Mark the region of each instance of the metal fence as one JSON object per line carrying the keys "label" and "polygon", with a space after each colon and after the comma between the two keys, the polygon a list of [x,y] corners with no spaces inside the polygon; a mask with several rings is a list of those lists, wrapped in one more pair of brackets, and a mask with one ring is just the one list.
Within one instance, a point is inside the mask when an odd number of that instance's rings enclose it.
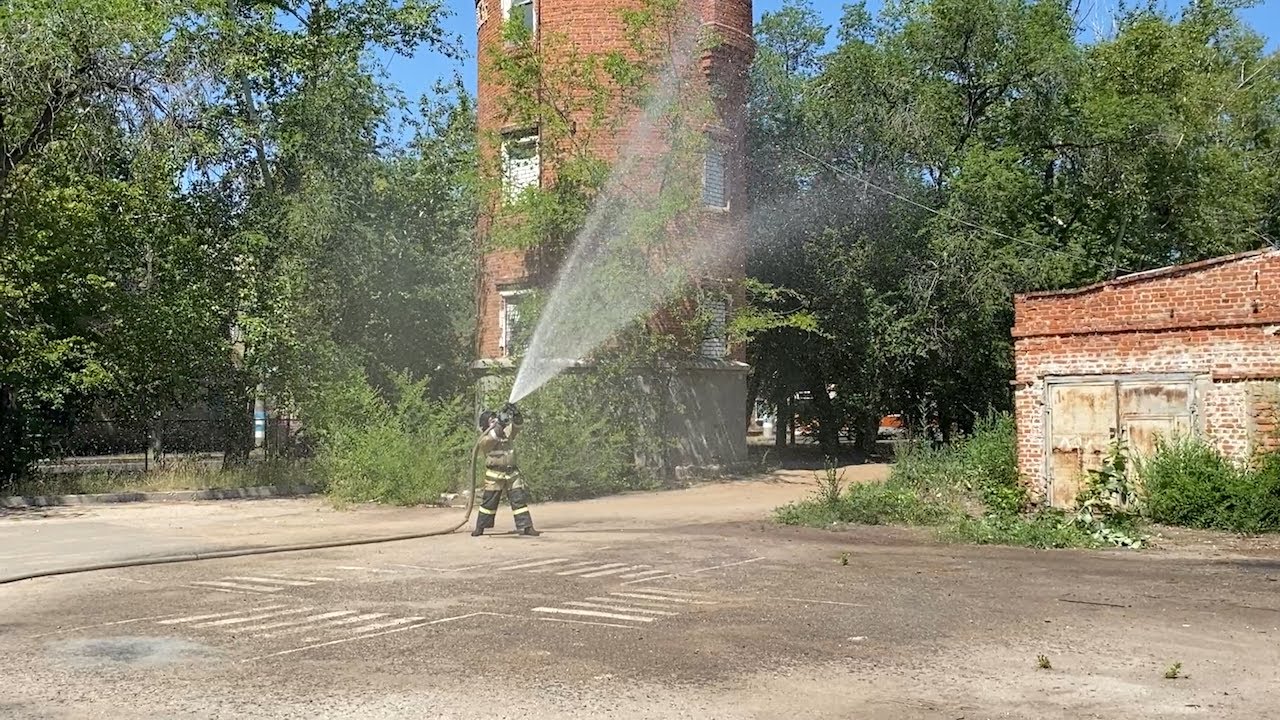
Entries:
{"label": "metal fence", "polygon": [[308,453],[301,422],[296,417],[262,417],[238,443],[224,420],[216,419],[174,419],[156,423],[127,419],[103,419],[79,422],[47,441],[48,453],[37,465],[42,472],[51,473],[102,470],[122,472],[146,472],[159,465],[177,462],[187,462],[214,466],[223,464],[228,453],[243,457],[243,447],[238,451],[232,448],[247,442],[249,462],[290,461],[305,457]]}

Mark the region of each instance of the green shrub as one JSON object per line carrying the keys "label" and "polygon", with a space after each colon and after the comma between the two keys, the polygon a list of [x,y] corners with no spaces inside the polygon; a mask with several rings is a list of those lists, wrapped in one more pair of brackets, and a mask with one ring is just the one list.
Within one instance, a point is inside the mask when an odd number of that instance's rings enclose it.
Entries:
{"label": "green shrub", "polygon": [[[659,486],[653,475],[638,467],[636,459],[644,440],[632,409],[624,405],[625,394],[616,392],[618,380],[599,372],[561,375],[519,403],[525,420],[521,435],[516,444],[518,462],[532,498],[537,501],[583,499],[633,490],[653,489]],[[497,386],[484,400],[486,407],[497,408],[506,402],[509,384]]]}
{"label": "green shrub", "polygon": [[341,502],[379,502],[403,505],[431,504],[440,502],[441,494],[458,488],[465,478],[475,437],[464,405],[460,400],[441,401],[426,398],[426,381],[411,382],[404,378],[396,378],[395,403],[390,403],[362,382],[354,382],[335,389],[334,393],[349,402],[345,419],[335,416],[318,432],[320,445],[316,460],[317,471],[326,482],[330,496]]}
{"label": "green shrub", "polygon": [[1280,531],[1280,461],[1272,456],[1262,457],[1253,469],[1238,467],[1200,439],[1179,438],[1174,440],[1158,442],[1156,452],[1139,466],[1148,515],[1155,522],[1188,527],[1252,533]]}
{"label": "green shrub", "polygon": [[1020,481],[1016,442],[1016,427],[1012,417],[1005,414],[986,418],[979,422],[972,437],[961,446],[960,459],[962,471],[968,479],[968,485],[977,489],[988,515],[1000,517],[1011,517],[1021,513],[1028,503],[1029,497],[1026,486]]}
{"label": "green shrub", "polygon": [[1043,511],[1029,516],[1000,517],[990,516],[980,518],[964,517],[943,529],[940,535],[946,541],[972,544],[1011,545],[1044,549],[1092,547],[1097,544],[1092,536],[1075,525],[1062,513],[1055,511]]}
{"label": "green shrub", "polygon": [[913,488],[926,495],[954,499],[965,496],[981,502],[986,513],[994,516],[1009,517],[1019,514],[1028,503],[1028,493],[1019,478],[1014,420],[1007,414],[990,416],[979,421],[972,436],[964,441],[939,449],[922,446],[909,446],[899,457],[892,471],[891,479],[898,486]]}

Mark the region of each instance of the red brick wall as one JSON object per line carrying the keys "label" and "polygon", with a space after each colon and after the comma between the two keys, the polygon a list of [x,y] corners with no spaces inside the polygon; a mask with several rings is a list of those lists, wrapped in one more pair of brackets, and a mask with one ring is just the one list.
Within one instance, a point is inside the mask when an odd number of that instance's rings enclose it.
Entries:
{"label": "red brick wall", "polygon": [[1274,406],[1257,395],[1280,376],[1280,252],[1254,253],[1141,274],[1073,291],[1028,294],[1015,298],[1015,399],[1021,472],[1035,490],[1044,491],[1044,402],[1046,377],[1170,373],[1186,373],[1198,376],[1200,431],[1227,455],[1244,461],[1267,440],[1258,416]]}
{"label": "red brick wall", "polygon": [[[738,302],[742,302],[741,280],[745,275],[745,255],[737,222],[745,209],[748,195],[740,179],[745,176],[744,138],[747,71],[754,48],[752,40],[752,0],[688,0],[704,24],[711,26],[718,34],[722,44],[702,59],[703,76],[714,80],[725,92],[717,104],[717,114],[732,140],[728,166],[731,179],[738,179],[731,188],[731,213],[708,213],[697,234],[702,237],[712,236],[724,249],[716,274],[731,279],[737,287],[733,294]],[[629,49],[619,11],[639,6],[639,0],[535,0],[539,34],[565,36],[582,54]],[[499,317],[501,302],[497,289],[507,284],[520,282],[530,275],[522,253],[500,252],[487,255],[482,262],[476,289],[478,314],[477,353],[480,358],[501,358]],[[478,116],[482,135],[501,131],[508,123],[501,115],[501,94],[505,91],[484,68],[490,52],[501,47],[501,0],[479,0],[489,6],[489,19],[479,30],[479,54],[481,69],[478,87]],[[594,152],[608,159],[615,159],[628,132],[624,130],[617,135],[596,137],[591,144]],[[556,168],[544,158],[542,169],[543,186],[554,180]],[[483,241],[488,222],[482,218],[479,234]],[[742,348],[734,348],[733,356],[739,360],[745,355]],[[575,120],[586,125],[591,119],[584,114]],[[633,118],[623,118],[623,128]],[[654,148],[654,155],[660,154],[663,148]]]}

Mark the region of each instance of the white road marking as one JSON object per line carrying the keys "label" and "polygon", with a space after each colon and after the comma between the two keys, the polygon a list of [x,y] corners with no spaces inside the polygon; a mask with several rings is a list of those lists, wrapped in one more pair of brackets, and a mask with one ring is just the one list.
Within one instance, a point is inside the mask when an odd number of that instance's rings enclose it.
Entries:
{"label": "white road marking", "polygon": [[551,559],[525,563],[498,568],[501,571],[505,572],[557,564],[567,562],[566,558]]}
{"label": "white road marking", "polygon": [[610,623],[587,621],[574,620],[557,618],[537,618],[541,621],[593,626],[629,629],[639,629],[639,626]]}
{"label": "white road marking", "polygon": [[232,589],[244,591],[263,592],[269,593],[276,592],[285,589],[282,587],[250,585],[221,581],[196,581],[190,584],[203,587]]}
{"label": "white road marking", "polygon": [[[162,621],[156,624],[165,625],[172,625],[224,617],[246,611],[242,609],[233,611],[191,616],[170,619]],[[250,609],[249,612],[259,612],[279,609],[287,607],[286,605],[275,605]]]}
{"label": "white road marking", "polygon": [[694,570],[686,573],[673,573],[631,580],[622,585],[628,585],[664,579],[680,577],[686,575],[691,575],[743,565],[765,560],[765,557],[756,557],[751,559]]}
{"label": "white road marking", "polygon": [[651,595],[659,595],[671,597],[684,597],[696,599],[702,597],[703,593],[687,591],[653,588],[645,588],[639,592]]}
{"label": "white road marking", "polygon": [[315,608],[307,607],[288,610],[276,611],[265,613],[260,613],[244,617],[234,617],[197,623],[192,627],[221,627],[257,621],[272,618],[312,611]]}
{"label": "white road marking", "polygon": [[631,571],[646,566],[636,566],[627,566],[593,572],[581,576],[581,577],[588,578],[602,577]]}
{"label": "white road marking", "polygon": [[432,621],[394,628],[380,632],[335,640],[327,642],[309,645],[264,655],[247,658],[240,661],[242,663],[293,654],[298,652],[391,634],[433,625],[482,616],[509,617],[498,613],[486,612],[477,612],[464,615],[440,619]]}
{"label": "white road marking", "polygon": [[225,580],[240,581],[244,581],[254,583],[263,583],[269,585],[278,584],[280,585],[302,587],[311,586],[316,582],[310,581],[276,578],[241,576],[226,577]]}
{"label": "white road marking", "polygon": [[[572,563],[564,567],[582,567],[597,564],[599,561],[585,561],[579,562]],[[530,573],[540,573],[560,569],[556,567],[544,567],[542,568],[537,568],[529,570]]]}
{"label": "white road marking", "polygon": [[824,600],[802,598],[780,597],[767,597],[762,599],[777,600],[781,600],[794,602],[820,604],[853,607],[867,607],[867,605],[863,604]]}
{"label": "white road marking", "polygon": [[397,574],[398,571],[360,566],[337,566],[335,569],[353,571],[361,571],[379,574]]}
{"label": "white road marking", "polygon": [[569,606],[626,612],[667,616],[677,616],[679,613],[662,610],[616,605],[612,605],[593,602],[586,602],[572,601],[563,603]]}
{"label": "white road marking", "polygon": [[534,612],[604,618],[610,619],[640,622],[653,622],[655,618],[591,610],[562,608],[538,607],[531,610]]}
{"label": "white road marking", "polygon": [[[385,617],[386,613],[368,613],[322,623],[321,627],[297,626],[262,635],[261,638],[271,638],[308,630],[322,630]],[[304,642],[314,642],[320,638],[312,636],[304,638]]]}
{"label": "white road marking", "polygon": [[[645,577],[654,575],[663,574],[667,572],[666,570],[654,569],[656,570],[644,570],[646,571],[628,573],[620,576],[621,579],[629,579]],[[642,565],[636,567],[648,567],[643,565]]]}
{"label": "white road marking", "polygon": [[189,584],[179,586],[184,588],[199,589],[209,591],[214,591],[233,594],[250,595],[261,595],[262,593],[256,591],[252,592],[248,592],[240,590],[235,590],[218,587],[210,587],[201,585]]}
{"label": "white road marking", "polygon": [[621,599],[617,597],[588,597],[584,599],[588,601],[599,602],[624,603],[637,606],[664,609],[672,607],[670,603],[663,601],[657,601],[630,599]]}
{"label": "white road marking", "polygon": [[338,579],[329,577],[317,576],[300,576],[277,574],[267,574],[266,577],[305,580],[313,582],[337,582]]}
{"label": "white road marking", "polygon": [[420,621],[426,619],[422,617],[409,617],[405,618],[398,618],[384,622],[367,625],[352,629],[356,634],[375,631],[396,626]]}
{"label": "white road marking", "polygon": [[691,571],[686,574],[695,574],[734,567],[761,561],[767,558],[761,556],[741,561],[704,568]]}
{"label": "white road marking", "polygon": [[641,593],[619,593],[615,592],[609,594],[616,597],[622,597],[634,599],[685,604],[711,605],[716,603],[709,601],[703,601],[683,598],[679,598]]}
{"label": "white road marking", "polygon": [[253,626],[238,628],[236,630],[242,632],[257,632],[279,628],[306,624],[354,614],[354,611],[335,611],[309,616],[299,619],[294,619]]}
{"label": "white road marking", "polygon": [[143,617],[117,621],[65,628],[32,636],[32,639],[42,638],[54,635],[63,634],[88,629],[113,626],[172,617],[173,613],[168,614]]}
{"label": "white road marking", "polygon": [[578,575],[584,573],[591,573],[612,568],[618,568],[625,567],[627,563],[608,563],[598,565],[557,572],[558,576]]}

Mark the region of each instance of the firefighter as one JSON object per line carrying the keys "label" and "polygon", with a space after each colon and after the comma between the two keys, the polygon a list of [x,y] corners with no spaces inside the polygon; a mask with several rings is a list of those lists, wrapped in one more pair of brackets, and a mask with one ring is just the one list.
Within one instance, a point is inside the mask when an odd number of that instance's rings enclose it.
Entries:
{"label": "firefighter", "polygon": [[522,417],[517,407],[509,403],[498,413],[487,411],[482,413],[479,420],[480,429],[485,433],[480,445],[481,451],[485,453],[485,483],[476,524],[471,536],[482,536],[486,530],[494,527],[501,496],[505,490],[513,513],[517,533],[526,536],[537,536],[541,533],[534,528],[528,505],[528,496],[516,462],[514,443],[522,424]]}

